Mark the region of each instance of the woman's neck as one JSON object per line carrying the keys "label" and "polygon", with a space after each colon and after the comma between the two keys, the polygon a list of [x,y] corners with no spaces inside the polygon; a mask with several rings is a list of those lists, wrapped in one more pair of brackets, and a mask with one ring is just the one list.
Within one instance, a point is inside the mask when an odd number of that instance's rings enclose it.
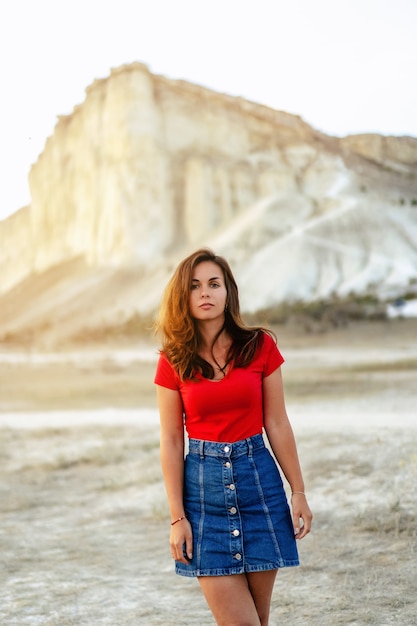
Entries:
{"label": "woman's neck", "polygon": [[225,377],[231,360],[230,353],[230,349],[232,341],[230,337],[222,326],[217,325],[217,327],[205,325],[199,326],[201,341],[201,345],[199,351],[199,355],[213,367],[213,373],[212,380],[220,380]]}
{"label": "woman's neck", "polygon": [[221,347],[224,345],[230,344],[230,339],[223,328],[223,323],[220,324],[217,320],[214,322],[205,322],[198,325],[202,348],[206,350],[211,350],[213,346],[213,343],[216,339],[216,346]]}

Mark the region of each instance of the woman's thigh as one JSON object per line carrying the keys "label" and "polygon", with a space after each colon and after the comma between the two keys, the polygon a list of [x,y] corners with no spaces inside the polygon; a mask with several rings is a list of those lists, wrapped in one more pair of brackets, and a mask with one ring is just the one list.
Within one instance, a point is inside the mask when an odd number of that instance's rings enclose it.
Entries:
{"label": "woman's thigh", "polygon": [[262,572],[225,576],[199,577],[199,582],[207,602],[218,626],[265,626],[268,622],[270,603],[276,570]]}
{"label": "woman's thigh", "polygon": [[236,575],[207,577],[199,577],[198,579],[206,600],[218,626],[259,626],[260,622],[252,595],[249,588],[245,573]]}
{"label": "woman's thigh", "polygon": [[255,604],[261,625],[263,626],[268,624],[272,593],[278,569],[274,570],[248,573],[247,576],[249,588]]}

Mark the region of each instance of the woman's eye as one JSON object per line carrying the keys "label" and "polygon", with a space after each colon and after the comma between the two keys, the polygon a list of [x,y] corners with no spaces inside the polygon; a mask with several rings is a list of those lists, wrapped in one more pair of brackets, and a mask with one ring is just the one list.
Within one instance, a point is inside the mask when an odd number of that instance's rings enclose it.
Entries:
{"label": "woman's eye", "polygon": [[191,290],[194,290],[198,288],[198,284],[192,284],[191,286]]}
{"label": "woman's eye", "polygon": [[214,288],[216,288],[220,286],[218,283],[211,283],[211,284],[210,286]]}

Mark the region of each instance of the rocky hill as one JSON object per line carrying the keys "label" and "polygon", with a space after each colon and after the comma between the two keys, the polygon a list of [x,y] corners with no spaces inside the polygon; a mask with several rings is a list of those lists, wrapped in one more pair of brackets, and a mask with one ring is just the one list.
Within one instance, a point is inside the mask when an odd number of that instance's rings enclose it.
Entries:
{"label": "rocky hill", "polygon": [[163,286],[178,259],[200,245],[209,245],[229,259],[239,280],[244,311],[255,312],[283,302],[370,293],[382,298],[404,293],[417,283],[417,138],[361,135],[338,139],[318,132],[296,116],[181,81],[175,81],[151,74],[146,66],[136,63],[113,70],[108,78],[96,81],[87,89],[85,101],[68,116],[61,117],[30,173],[31,205],[0,223],[0,337],[42,338],[46,344],[108,326],[123,325],[136,316],[149,316],[156,309]]}

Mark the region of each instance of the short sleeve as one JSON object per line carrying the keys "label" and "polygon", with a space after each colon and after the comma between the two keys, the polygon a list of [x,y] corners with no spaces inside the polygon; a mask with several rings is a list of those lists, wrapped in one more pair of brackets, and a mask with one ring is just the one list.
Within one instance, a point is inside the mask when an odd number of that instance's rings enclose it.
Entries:
{"label": "short sleeve", "polygon": [[284,358],[278,348],[273,338],[269,334],[265,333],[263,343],[262,349],[263,353],[263,376],[265,377],[270,375],[284,363]]}
{"label": "short sleeve", "polygon": [[177,374],[165,355],[161,353],[158,361],[155,375],[154,379],[154,383],[161,386],[174,390],[179,390],[179,386],[180,382],[179,378]]}

